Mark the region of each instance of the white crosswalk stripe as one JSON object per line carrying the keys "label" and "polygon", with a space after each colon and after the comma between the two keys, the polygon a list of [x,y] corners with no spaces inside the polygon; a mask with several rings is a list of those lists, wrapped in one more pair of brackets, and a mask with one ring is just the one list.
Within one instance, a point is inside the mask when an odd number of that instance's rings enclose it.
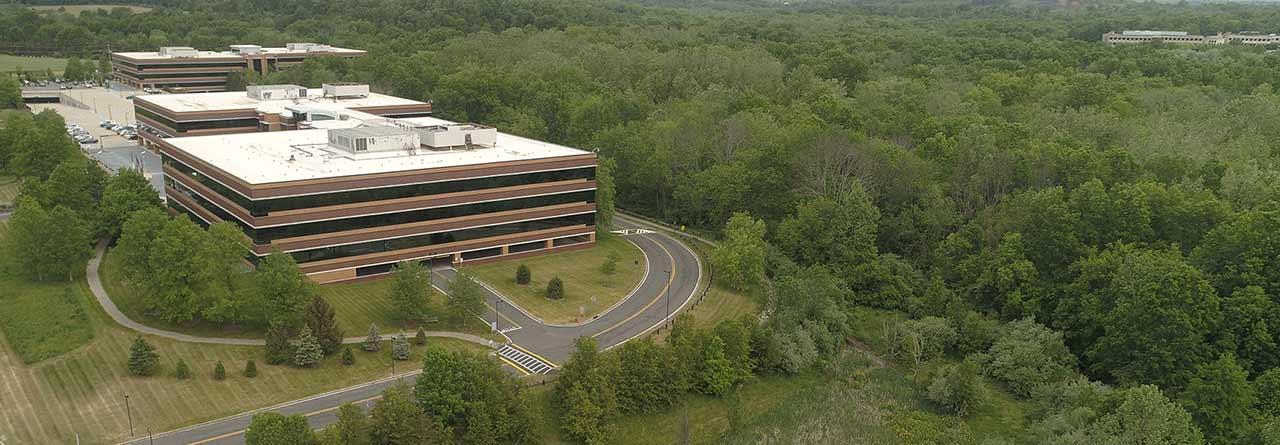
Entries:
{"label": "white crosswalk stripe", "polygon": [[652,230],[646,229],[621,229],[619,230],[613,230],[612,233],[623,235],[632,235],[647,234],[656,233]]}
{"label": "white crosswalk stripe", "polygon": [[555,368],[543,361],[509,345],[504,345],[498,350],[498,354],[504,358],[513,362],[531,373],[538,374],[547,374]]}

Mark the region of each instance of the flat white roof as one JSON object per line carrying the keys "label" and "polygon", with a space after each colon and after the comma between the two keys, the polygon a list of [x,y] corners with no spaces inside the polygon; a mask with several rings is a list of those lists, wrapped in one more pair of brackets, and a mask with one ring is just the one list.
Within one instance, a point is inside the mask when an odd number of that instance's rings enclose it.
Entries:
{"label": "flat white roof", "polygon": [[367,97],[324,98],[324,89],[308,89],[307,98],[262,100],[251,97],[244,91],[144,95],[134,97],[175,112],[216,111],[244,109],[254,109],[269,113],[280,113],[285,107],[298,105],[315,106],[321,108],[357,108],[382,106],[423,105],[423,102],[370,92]]}
{"label": "flat white roof", "polygon": [[[355,159],[328,144],[327,130],[323,129],[300,130],[170,138],[165,142],[251,184],[258,184],[426,169],[499,162],[550,158],[587,154],[586,151],[498,132],[495,146],[470,150],[438,151],[422,148],[413,152],[390,152],[380,156],[365,156]],[[446,125],[454,122],[429,117],[400,119],[396,121],[417,125]],[[345,121],[321,121],[329,127],[340,123],[347,127],[359,126],[361,121],[353,119]]]}
{"label": "flat white roof", "polygon": [[[114,52],[114,54],[134,59],[162,60],[173,59],[182,60],[204,58],[241,58],[246,57],[234,51],[197,51],[194,56],[184,57],[176,57],[169,55],[162,55],[157,51],[145,51],[141,52]],[[308,51],[304,49],[291,50],[284,47],[262,47],[260,53],[272,55],[283,55],[296,54],[300,55],[315,54],[356,54],[366,52],[361,50],[334,47],[330,47],[322,51]]]}

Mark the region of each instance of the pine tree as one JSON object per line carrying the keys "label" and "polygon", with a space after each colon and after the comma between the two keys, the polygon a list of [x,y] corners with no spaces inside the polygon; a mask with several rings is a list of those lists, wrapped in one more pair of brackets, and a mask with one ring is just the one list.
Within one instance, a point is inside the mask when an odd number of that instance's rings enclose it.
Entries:
{"label": "pine tree", "polygon": [[289,341],[287,329],[283,326],[277,324],[270,327],[265,336],[267,364],[277,365],[286,363],[293,357],[294,353],[293,347]]}
{"label": "pine tree", "polygon": [[323,351],[318,341],[311,332],[310,328],[304,325],[301,332],[298,337],[296,350],[293,361],[296,367],[313,367],[318,365],[323,356]]}
{"label": "pine tree", "polygon": [[154,347],[147,342],[142,336],[138,336],[132,344],[128,361],[128,367],[131,374],[139,376],[147,376],[154,375],[159,365],[159,356]]}
{"label": "pine tree", "polygon": [[248,378],[255,378],[258,374],[255,360],[249,359],[246,364],[243,375]]}
{"label": "pine tree", "polygon": [[531,272],[528,266],[524,264],[520,264],[517,269],[516,274],[516,280],[517,284],[526,285],[530,283],[531,279]]}
{"label": "pine tree", "polygon": [[548,283],[546,291],[546,297],[549,299],[558,300],[564,298],[564,286],[562,280],[557,276],[551,279]]}
{"label": "pine tree", "polygon": [[343,333],[336,323],[335,311],[323,297],[316,296],[307,307],[304,316],[304,323],[309,327],[321,346],[324,355],[330,355],[338,351],[341,345]]}
{"label": "pine tree", "polygon": [[427,338],[426,333],[420,325],[417,329],[416,334],[414,338],[414,344],[418,346],[422,346],[426,344]]}
{"label": "pine tree", "polygon": [[355,358],[350,347],[344,348],[344,350],[341,361],[345,365],[354,365]]}
{"label": "pine tree", "polygon": [[213,375],[215,380],[225,380],[226,376],[226,370],[221,360],[216,362]]}
{"label": "pine tree", "polygon": [[185,360],[179,359],[175,368],[175,377],[180,380],[182,380],[190,378],[190,369]]}
{"label": "pine tree", "polygon": [[403,334],[399,334],[394,337],[393,344],[393,358],[400,361],[408,360],[410,354],[408,341]]}
{"label": "pine tree", "polygon": [[363,344],[363,350],[370,352],[376,352],[380,350],[380,346],[381,338],[376,324],[371,324],[368,331],[368,335]]}

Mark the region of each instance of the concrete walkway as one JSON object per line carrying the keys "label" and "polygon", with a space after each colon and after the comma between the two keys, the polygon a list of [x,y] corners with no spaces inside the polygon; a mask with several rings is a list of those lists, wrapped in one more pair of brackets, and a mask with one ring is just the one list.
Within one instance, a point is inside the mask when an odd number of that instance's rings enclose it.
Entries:
{"label": "concrete walkway", "polygon": [[[96,247],[94,256],[88,263],[86,269],[86,278],[92,293],[107,314],[117,323],[126,328],[142,333],[185,342],[230,345],[260,346],[265,345],[265,341],[260,339],[227,338],[194,336],[147,326],[130,319],[121,312],[106,292],[99,274],[99,267],[107,246],[107,240],[100,240]],[[476,335],[447,331],[425,331],[428,337],[444,337],[462,340],[490,347],[494,346],[494,341]],[[344,344],[362,343],[366,337],[348,337],[343,339]],[[382,334],[383,339],[389,339],[396,335],[396,332]],[[403,331],[398,333],[411,337],[417,332]]]}

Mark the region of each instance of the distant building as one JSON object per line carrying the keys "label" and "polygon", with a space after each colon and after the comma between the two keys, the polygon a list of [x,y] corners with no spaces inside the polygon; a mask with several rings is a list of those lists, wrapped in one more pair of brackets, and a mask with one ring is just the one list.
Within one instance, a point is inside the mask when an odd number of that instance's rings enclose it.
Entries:
{"label": "distant building", "polygon": [[250,241],[253,260],[278,250],[294,257],[302,271],[317,282],[343,281],[388,273],[397,261],[439,261],[456,264],[582,248],[594,245],[596,157],[594,153],[498,132],[495,128],[428,117],[430,104],[370,93],[366,85],[334,84],[317,90],[285,85],[253,87],[251,91],[140,96],[135,99],[140,122],[148,122],[148,113],[175,118],[163,125],[203,127],[215,122],[236,122],[209,134],[188,129],[178,137],[151,138],[148,143],[162,154],[166,201],[172,209],[206,224],[229,220],[240,226]]}
{"label": "distant building", "polygon": [[1248,32],[1242,33],[1220,33],[1212,36],[1194,35],[1179,31],[1130,30],[1119,33],[1109,32],[1103,35],[1103,42],[1109,45],[1136,44],[1155,42],[1190,45],[1219,45],[1223,44],[1264,45],[1275,43],[1280,43],[1280,35],[1274,34],[1264,34]]}
{"label": "distant building", "polygon": [[111,56],[114,79],[138,88],[156,88],[176,92],[225,91],[227,76],[229,72],[251,70],[264,75],[281,68],[302,63],[306,59],[312,57],[363,57],[366,51],[332,47],[328,45],[309,43],[290,43],[285,47],[264,47],[256,45],[231,45],[229,51],[200,51],[190,47],[163,47],[153,52],[114,52]]}

